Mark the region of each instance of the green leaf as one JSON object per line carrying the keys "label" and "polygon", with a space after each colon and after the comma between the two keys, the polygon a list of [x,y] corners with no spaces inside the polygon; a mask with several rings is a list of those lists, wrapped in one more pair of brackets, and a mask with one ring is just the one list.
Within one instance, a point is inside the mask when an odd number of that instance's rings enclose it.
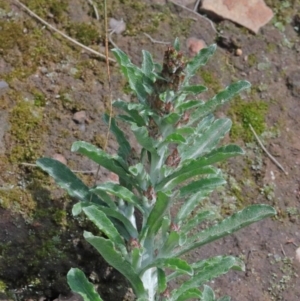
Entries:
{"label": "green leaf", "polygon": [[180,51],[180,43],[178,38],[177,36],[174,42],[173,46],[176,51]]}
{"label": "green leaf", "polygon": [[223,178],[219,177],[209,177],[211,178],[206,178],[196,181],[193,182],[181,188],[180,189],[180,196],[186,196],[186,195],[195,193],[201,190],[212,190],[226,183],[226,182]]}
{"label": "green leaf", "polygon": [[150,137],[149,137],[147,128],[144,126],[140,127],[133,123],[131,125],[131,129],[133,132],[138,142],[142,147],[151,152],[156,152],[154,147],[155,143],[154,139]]}
{"label": "green leaf", "polygon": [[110,182],[105,182],[107,183],[100,184],[93,188],[91,191],[97,193],[103,191],[108,192],[106,193],[112,194],[121,199],[122,199],[127,202],[132,204],[136,207],[137,207],[143,214],[144,210],[141,205],[141,200],[134,194],[128,189],[116,183]]}
{"label": "green leaf", "polygon": [[172,292],[171,300],[176,300],[187,291],[190,289],[196,288],[202,285],[206,282],[211,280],[221,275],[227,273],[231,269],[240,267],[241,261],[235,257],[229,256],[225,257],[220,255],[219,257],[215,257],[213,263],[207,265],[191,278],[183,283],[180,287]]}
{"label": "green leaf", "polygon": [[[128,141],[125,136],[123,131],[118,127],[114,118],[111,118],[110,129],[111,131],[115,136],[119,145],[118,155],[125,161],[126,161],[127,157],[130,153],[131,151],[131,147]],[[109,116],[106,114],[104,114],[104,118],[107,124],[109,123]]]}
{"label": "green leaf", "polygon": [[214,44],[208,47],[203,49],[188,63],[186,68],[185,71],[187,75],[183,84],[184,87],[188,82],[188,81],[196,72],[200,67],[205,65],[208,60],[214,53],[216,49],[216,45]]}
{"label": "green leaf", "polygon": [[147,235],[148,236],[152,237],[151,236],[155,235],[161,226],[163,218],[165,215],[165,213],[169,207],[169,197],[165,194],[162,192],[158,192],[156,202],[148,218],[146,223],[146,227],[150,227],[149,228]]}
{"label": "green leaf", "polygon": [[169,135],[165,138],[165,142],[176,143],[181,144],[179,143],[184,143],[186,142],[185,138],[181,135],[175,132],[176,133],[173,133]]}
{"label": "green leaf", "polygon": [[201,190],[197,192],[189,197],[183,204],[179,210],[175,219],[176,224],[177,223],[184,222],[184,221],[188,222],[187,220],[189,215],[201,202],[204,198],[208,196],[208,194],[212,192],[212,190]]}
{"label": "green leaf", "polygon": [[167,239],[163,246],[159,251],[159,255],[157,256],[164,257],[171,257],[174,250],[179,246],[180,242],[181,236],[178,232],[172,231],[171,231],[167,238]]}
{"label": "green leaf", "polygon": [[175,178],[173,173],[169,176],[164,178],[156,187],[157,190],[161,190],[166,191],[171,190],[178,186],[181,183],[196,176],[202,175],[205,174],[216,175],[217,173],[217,169],[213,167],[208,166],[204,166],[206,167],[195,169],[194,169],[184,172],[179,173],[181,172],[175,173],[179,175]]}
{"label": "green leaf", "polygon": [[157,289],[159,294],[164,292],[166,290],[167,286],[166,276],[164,271],[162,269],[158,268],[157,269],[158,286]]}
{"label": "green leaf", "polygon": [[84,301],[103,301],[99,295],[96,291],[94,287],[88,280],[82,271],[76,268],[71,268],[68,273],[67,276],[67,281],[72,291],[76,293],[80,294]]}
{"label": "green leaf", "polygon": [[[112,221],[116,220],[122,223],[122,227],[125,228],[128,233],[130,238],[136,238],[138,237],[138,233],[131,223],[128,218],[127,218],[122,214],[115,210],[110,208],[101,206],[97,206],[98,209],[104,212],[107,216],[111,218]],[[92,204],[89,202],[79,202],[73,206],[73,208],[72,212],[74,216],[79,214],[82,210],[83,208],[88,207]]]}
{"label": "green leaf", "polygon": [[201,300],[202,301],[215,301],[215,295],[213,291],[209,286],[205,285],[204,286],[203,294]]}
{"label": "green leaf", "polygon": [[190,109],[195,108],[201,105],[203,105],[204,102],[200,100],[192,100],[179,104],[176,108],[176,110],[178,110],[183,113],[184,112]]}
{"label": "green leaf", "polygon": [[179,256],[193,249],[197,248],[220,238],[230,234],[238,230],[262,219],[268,217],[275,215],[277,213],[273,207],[266,205],[260,205],[251,205],[227,218],[217,224],[210,227],[188,238],[186,245],[182,249],[176,253],[176,256]]}
{"label": "green leaf", "polygon": [[131,89],[137,96],[139,100],[141,103],[145,103],[148,95],[151,91],[151,82],[147,82],[147,77],[143,74],[142,70],[133,64],[131,62],[127,55],[121,50],[117,48],[116,48],[112,50],[121,68],[121,70],[128,81]]}
{"label": "green leaf", "polygon": [[142,70],[144,74],[150,78],[152,76],[154,68],[154,65],[153,61],[152,56],[148,51],[142,50],[143,61],[142,62]]}
{"label": "green leaf", "polygon": [[127,261],[125,259],[115,248],[113,243],[109,240],[105,239],[101,237],[97,237],[90,233],[85,231],[84,234],[84,238],[99,252],[106,262],[112,266],[127,278],[131,284],[138,298],[139,297],[145,297],[145,290],[142,282],[139,276],[133,271],[131,264]]}
{"label": "green leaf", "polygon": [[43,171],[47,172],[50,176],[54,178],[55,182],[62,188],[66,190],[70,196],[80,200],[94,203],[102,205],[106,205],[98,196],[90,192],[88,187],[65,165],[58,161],[51,158],[40,158],[36,163]]}
{"label": "green leaf", "polygon": [[112,156],[108,154],[104,151],[100,149],[89,143],[81,141],[78,141],[73,143],[71,150],[75,152],[77,151],[79,153],[83,155],[84,155],[98,164],[115,173],[121,178],[127,182],[132,182],[130,175],[126,172],[125,168],[124,170],[126,164],[124,162],[119,156]]}
{"label": "green leaf", "polygon": [[191,276],[193,275],[193,270],[189,264],[185,261],[181,259],[177,258],[158,258],[144,268],[142,269],[141,273],[145,272],[147,270],[152,267],[156,267],[161,269],[166,268],[173,270],[178,271],[182,274],[187,274]]}
{"label": "green leaf", "polygon": [[207,91],[207,87],[200,85],[190,85],[183,87],[181,90],[181,92],[196,95],[203,92]]}
{"label": "green leaf", "polygon": [[[113,106],[117,108],[121,109],[127,113],[131,118],[131,123],[132,121],[135,123],[139,126],[144,126],[145,124],[145,122],[143,118],[140,114],[142,110],[146,110],[145,109],[144,105],[140,104],[134,104],[137,106],[131,106],[134,105],[120,100],[113,102]],[[120,118],[121,116],[122,115],[117,116]]]}
{"label": "green leaf", "polygon": [[204,154],[211,152],[230,129],[232,124],[231,120],[226,118],[222,118],[215,121],[213,123],[203,134],[195,138],[193,145],[186,144],[188,145],[179,145],[178,149],[181,156],[182,160],[197,158]]}
{"label": "green leaf", "polygon": [[123,256],[126,256],[127,254],[126,246],[125,246],[123,238],[122,238],[113,224],[109,219],[104,212],[101,211],[95,206],[84,207],[83,210],[84,212],[89,219],[91,221],[97,226],[99,230],[103,232],[117,247],[122,252]]}
{"label": "green leaf", "polygon": [[[186,290],[184,293],[177,298],[176,301],[183,301],[188,300],[193,298],[197,298],[197,299],[202,297],[202,294],[200,290],[196,288],[193,288]],[[175,300],[175,299],[171,299],[174,300]]]}
{"label": "green leaf", "polygon": [[215,213],[211,211],[202,211],[198,213],[193,217],[188,219],[187,219],[185,224],[182,226],[180,228],[183,233],[186,233],[192,229],[199,225],[204,221],[208,219],[210,219],[215,216]]}
{"label": "green leaf", "polygon": [[192,123],[215,111],[219,106],[224,104],[237,95],[242,91],[248,88],[250,88],[251,84],[247,81],[239,81],[230,85],[224,90],[215,95],[212,99],[208,100],[205,104],[201,106],[191,114],[189,122]]}

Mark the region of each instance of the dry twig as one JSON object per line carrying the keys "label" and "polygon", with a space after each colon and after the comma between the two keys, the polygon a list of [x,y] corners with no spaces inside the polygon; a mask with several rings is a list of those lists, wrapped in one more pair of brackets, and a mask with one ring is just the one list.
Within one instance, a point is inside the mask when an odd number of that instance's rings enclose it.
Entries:
{"label": "dry twig", "polygon": [[169,42],[159,41],[152,38],[149,34],[145,33],[143,34],[150,39],[152,43],[161,44],[168,45],[172,43]]}
{"label": "dry twig", "polygon": [[95,15],[96,18],[99,22],[100,19],[99,14],[97,8],[93,2],[92,0],[87,0],[89,3],[93,8]]}
{"label": "dry twig", "polygon": [[205,21],[209,22],[213,30],[217,33],[218,33],[212,21],[206,17],[200,14],[194,10],[188,8],[172,0],[167,0],[169,1],[175,5],[176,5],[196,15],[201,18],[207,20]]}
{"label": "dry twig", "polygon": [[287,173],[284,168],[282,166],[268,151],[264,146],[256,133],[251,124],[249,124],[249,126],[257,141],[263,150],[275,165],[280,169],[287,175],[288,175],[288,171]]}
{"label": "dry twig", "polygon": [[[106,56],[99,52],[95,51],[95,50],[84,45],[73,39],[56,28],[41,18],[33,12],[26,6],[19,1],[18,0],[14,0],[17,4],[23,8],[27,13],[38,20],[48,28],[54,31],[62,36],[74,44],[98,56],[105,59],[107,57]],[[112,58],[108,58],[109,61],[115,63],[116,61]]]}

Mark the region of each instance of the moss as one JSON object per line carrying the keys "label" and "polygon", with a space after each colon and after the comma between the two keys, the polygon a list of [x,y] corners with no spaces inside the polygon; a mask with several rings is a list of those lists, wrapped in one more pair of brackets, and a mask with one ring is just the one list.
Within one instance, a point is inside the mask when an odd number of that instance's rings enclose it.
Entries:
{"label": "moss", "polygon": [[11,124],[10,134],[12,142],[11,143],[11,147],[9,151],[9,158],[12,163],[21,162],[31,162],[36,160],[40,155],[41,151],[40,140],[42,135],[45,130],[45,127],[41,116],[41,112],[35,111],[32,104],[23,100],[18,99],[17,103],[10,113],[10,117],[9,120]]}
{"label": "moss", "polygon": [[249,67],[251,67],[255,66],[258,62],[257,58],[255,54],[250,54],[248,57],[248,62],[247,60]]}
{"label": "moss", "polygon": [[211,71],[202,69],[199,72],[201,77],[204,82],[204,83],[208,88],[213,90],[215,93],[219,92],[222,88],[222,87],[219,81],[215,75],[214,77],[214,75]]}
{"label": "moss", "polygon": [[67,11],[68,5],[67,1],[61,0],[27,0],[23,2],[32,10],[42,18],[47,19],[51,18],[53,20],[57,23],[59,23],[63,21],[65,17],[65,12]]}
{"label": "moss", "polygon": [[96,133],[93,138],[93,139],[92,143],[96,146],[102,148],[105,146],[106,137],[98,133]]}
{"label": "moss", "polygon": [[31,194],[26,190],[16,187],[13,188],[4,190],[0,190],[0,204],[3,208],[12,210],[21,214],[26,218],[30,216],[35,209],[36,207],[36,203],[33,199]]}
{"label": "moss", "polygon": [[240,97],[237,97],[235,101],[232,104],[227,114],[233,119],[233,125],[230,134],[233,140],[241,138],[246,142],[249,142],[253,140],[253,134],[249,126],[250,123],[258,135],[264,132],[265,128],[265,116],[268,110],[268,104],[262,101],[257,101],[247,102],[243,101]]}
{"label": "moss", "polygon": [[0,292],[3,293],[4,293],[7,288],[7,285],[5,284],[6,283],[0,280]]}
{"label": "moss", "polygon": [[87,46],[94,44],[98,44],[100,41],[100,34],[97,29],[95,25],[84,23],[70,23],[66,29],[69,35],[74,38],[79,42]]}

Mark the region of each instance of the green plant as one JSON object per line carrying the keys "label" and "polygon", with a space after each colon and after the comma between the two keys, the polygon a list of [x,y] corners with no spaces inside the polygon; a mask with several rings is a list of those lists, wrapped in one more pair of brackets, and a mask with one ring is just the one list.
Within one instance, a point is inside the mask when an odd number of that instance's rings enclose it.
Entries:
{"label": "green plant", "polygon": [[[186,253],[220,238],[261,219],[275,214],[275,209],[266,205],[252,205],[219,222],[212,224],[213,212],[201,209],[201,202],[217,187],[225,183],[220,170],[212,165],[228,158],[243,154],[243,150],[236,145],[218,146],[219,142],[230,129],[232,120],[226,118],[216,119],[211,113],[219,106],[251,85],[246,81],[237,81],[206,102],[197,100],[194,96],[206,90],[204,86],[188,84],[199,67],[203,66],[216,50],[215,44],[202,50],[189,63],[185,60],[176,41],[174,46],[167,49],[162,66],[153,62],[151,54],[143,50],[143,60],[141,68],[132,64],[127,55],[117,48],[113,51],[123,73],[127,79],[131,89],[138,99],[138,103],[129,103],[119,100],[114,102],[115,107],[127,113],[116,117],[128,123],[141,149],[137,150],[131,147],[115,118],[111,119],[110,129],[115,136],[119,144],[118,154],[111,155],[89,143],[80,141],[74,143],[71,149],[89,158],[110,171],[118,175],[120,183],[108,182],[89,188],[66,166],[59,162],[49,158],[38,159],[37,164],[54,178],[56,182],[72,196],[81,201],[73,206],[72,215],[77,215],[82,212],[104,233],[105,237],[96,236],[89,232],[84,231],[84,238],[97,249],[106,261],[125,276],[131,284],[138,300],[182,300],[196,298],[203,301],[216,300],[213,291],[204,283],[232,269],[244,270],[244,265],[241,260],[232,256],[220,256],[208,258],[191,264],[180,258]],[[68,282],[72,290],[81,294],[86,301],[101,300],[93,286],[79,269],[72,268],[67,275]],[[184,275],[190,278],[172,292],[168,290],[168,282]],[[204,230],[194,232],[198,225],[205,222],[207,226]],[[136,219],[137,212],[143,219],[139,226]],[[170,213],[171,208],[178,208],[177,212]],[[231,300],[228,296],[218,300]],[[105,115],[105,120],[109,122],[109,116]],[[204,285],[203,290],[198,289]]]}

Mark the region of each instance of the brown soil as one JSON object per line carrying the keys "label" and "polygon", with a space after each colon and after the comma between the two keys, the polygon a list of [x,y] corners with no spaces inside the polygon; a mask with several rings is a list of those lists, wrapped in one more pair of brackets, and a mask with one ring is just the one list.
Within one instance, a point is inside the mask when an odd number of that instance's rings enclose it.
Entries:
{"label": "brown soil", "polygon": [[[222,166],[228,179],[228,186],[216,192],[206,205],[225,216],[249,204],[264,203],[273,205],[278,211],[276,218],[265,220],[191,254],[186,258],[192,262],[215,254],[232,254],[245,259],[247,273],[231,272],[211,283],[219,297],[227,293],[235,301],[269,300],[292,301],[300,300],[299,262],[295,260],[295,251],[300,244],[300,136],[300,60],[299,17],[294,18],[300,7],[299,1],[266,1],[277,16],[256,35],[227,21],[221,21],[216,25],[227,43],[219,39],[208,21],[169,3],[163,6],[147,1],[121,0],[108,3],[109,16],[119,20],[123,17],[128,29],[121,35],[112,35],[114,42],[138,65],[141,61],[141,49],[149,50],[157,61],[162,62],[165,45],[153,43],[142,33],[147,33],[157,40],[172,42],[178,36],[186,54],[185,40],[190,37],[203,38],[208,45],[217,41],[220,45],[214,57],[200,73],[197,80],[210,87],[207,98],[236,79],[246,79],[252,83],[252,89],[217,113],[230,116],[236,124],[226,142],[235,142],[245,149],[247,155],[230,161]],[[81,218],[74,219],[71,215],[72,200],[62,191],[57,188],[53,181],[36,168],[21,163],[34,163],[37,158],[62,154],[71,168],[83,171],[91,171],[97,168],[94,164],[70,151],[73,142],[81,139],[103,147],[107,128],[101,116],[109,107],[108,89],[105,63],[101,60],[49,31],[18,7],[14,0],[0,0],[0,79],[9,83],[9,89],[0,95],[0,299],[37,300],[42,297],[51,300],[70,293],[65,278],[70,267],[80,267],[93,282],[97,284],[104,300],[133,300],[133,294],[122,277],[108,267],[82,238],[82,230],[93,226]],[[96,21],[92,9],[85,0],[52,1],[23,0],[27,5],[53,25],[98,51],[104,52],[104,37],[103,22]],[[288,176],[275,166],[262,150],[249,130],[243,128],[243,118],[250,118],[265,145],[287,171]],[[116,65],[111,65],[113,99],[128,99],[126,84]],[[88,118],[82,123],[75,123],[72,114],[84,110]],[[116,143],[110,138],[108,152],[116,152]],[[83,174],[82,179],[89,184],[93,181],[93,175]],[[103,6],[100,0],[96,2],[103,21]],[[105,180],[108,174],[101,170],[99,181]],[[235,56],[236,47],[242,50],[242,56]]]}

